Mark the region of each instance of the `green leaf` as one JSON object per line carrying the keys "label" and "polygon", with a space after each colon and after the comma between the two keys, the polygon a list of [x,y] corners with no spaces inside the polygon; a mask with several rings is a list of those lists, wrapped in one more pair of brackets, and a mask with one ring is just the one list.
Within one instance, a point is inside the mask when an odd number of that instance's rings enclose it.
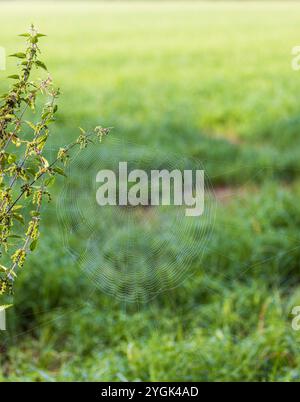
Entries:
{"label": "green leaf", "polygon": [[30,214],[32,217],[39,217],[40,216],[40,212],[35,211],[31,211]]}
{"label": "green leaf", "polygon": [[33,167],[29,167],[26,169],[28,173],[32,176],[35,176],[36,172],[36,171]]}
{"label": "green leaf", "polygon": [[19,53],[15,53],[8,56],[10,57],[14,57],[22,59],[26,58],[26,54],[21,52],[17,52]]}
{"label": "green leaf", "polygon": [[58,167],[55,167],[53,170],[54,172],[60,175],[67,177],[63,169]]}
{"label": "green leaf", "polygon": [[15,162],[17,157],[15,154],[9,154],[7,160],[9,164],[11,164]]}
{"label": "green leaf", "polygon": [[44,121],[51,113],[50,111],[46,111],[46,112],[41,115],[43,116],[41,116]]}
{"label": "green leaf", "polygon": [[15,74],[13,75],[8,76],[9,79],[14,79],[18,80],[19,79],[19,75]]}
{"label": "green leaf", "polygon": [[6,116],[5,114],[5,119],[14,119],[15,117],[15,116],[11,114],[7,114]]}
{"label": "green leaf", "polygon": [[7,268],[4,266],[0,264],[0,271],[5,272],[7,271]]}
{"label": "green leaf", "polygon": [[40,157],[40,158],[45,168],[48,168],[49,167],[49,163],[47,159],[45,157],[41,156]]}
{"label": "green leaf", "polygon": [[53,176],[49,177],[49,178],[45,180],[44,184],[46,185],[44,186],[51,187],[55,182],[55,176]]}
{"label": "green leaf", "polygon": [[37,245],[38,240],[36,239],[32,241],[30,245],[30,250],[33,251],[34,251]]}
{"label": "green leaf", "polygon": [[16,211],[21,209],[24,207],[21,205],[15,205],[12,209],[12,211]]}
{"label": "green leaf", "polygon": [[35,131],[37,128],[33,123],[29,121],[25,121],[27,125]]}
{"label": "green leaf", "polygon": [[43,144],[47,141],[48,135],[49,134],[46,134],[38,138],[37,143],[38,146],[45,145]]}
{"label": "green leaf", "polygon": [[24,217],[22,215],[18,214],[15,214],[14,212],[13,216],[16,220],[23,224],[25,223]]}
{"label": "green leaf", "polygon": [[42,62],[38,60],[34,63],[37,65],[37,66],[47,71],[48,71],[46,65]]}

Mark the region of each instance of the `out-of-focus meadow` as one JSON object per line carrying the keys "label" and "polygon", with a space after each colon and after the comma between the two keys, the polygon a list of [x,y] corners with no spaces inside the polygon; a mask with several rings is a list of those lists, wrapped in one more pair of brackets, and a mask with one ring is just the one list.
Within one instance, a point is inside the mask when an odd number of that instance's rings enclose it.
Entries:
{"label": "out-of-focus meadow", "polygon": [[[62,246],[59,226],[54,205],[48,207],[48,216],[43,220],[42,237],[37,254],[33,255],[19,279],[15,297],[15,307],[9,312],[7,334],[0,334],[8,349],[8,357],[2,359],[0,379],[39,381],[74,380],[161,380],[246,380],[279,380],[296,381],[300,379],[300,334],[291,327],[293,305],[300,305],[300,250],[299,246],[300,206],[300,74],[291,69],[291,49],[300,43],[300,4],[293,2],[209,3],[185,2],[75,2],[17,2],[0,2],[0,46],[5,47],[8,54],[22,49],[22,38],[18,37],[33,21],[46,36],[42,41],[43,58],[62,92],[58,120],[53,128],[53,145],[68,143],[77,136],[77,127],[114,126],[114,136],[130,142],[137,150],[158,147],[162,152],[201,160],[214,188],[217,203],[216,220],[210,240],[201,258],[193,260],[192,274],[177,288],[163,292],[148,304],[124,304],[98,291],[91,293],[91,282],[74,264]],[[7,81],[3,78],[14,71],[14,62],[11,58],[6,72],[0,72],[0,89],[6,91]],[[119,254],[118,241],[112,242],[112,253]],[[59,194],[59,182],[54,193]]]}

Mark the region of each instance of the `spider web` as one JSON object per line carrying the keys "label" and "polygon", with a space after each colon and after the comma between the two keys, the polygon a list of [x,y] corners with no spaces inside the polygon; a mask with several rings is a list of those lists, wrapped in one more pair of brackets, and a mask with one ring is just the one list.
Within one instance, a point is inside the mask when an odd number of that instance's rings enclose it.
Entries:
{"label": "spider web", "polygon": [[170,171],[177,169],[204,170],[199,161],[187,159],[179,155],[167,153],[160,149],[141,147],[112,138],[104,146],[92,146],[86,150],[75,155],[68,166],[68,174],[58,200],[57,211],[61,228],[63,245],[74,261],[74,266],[90,278],[92,284],[102,291],[121,301],[142,303],[147,302],[162,292],[180,285],[185,278],[201,270],[201,256],[204,248],[209,240],[214,221],[215,199],[208,177],[205,177],[205,202],[204,213],[197,217],[185,217],[185,206],[99,206],[96,200],[96,193],[99,185],[96,181],[96,176],[99,170],[110,169],[117,173],[120,160],[128,162],[128,171],[135,169],[142,169],[149,173],[151,169],[166,169]]}

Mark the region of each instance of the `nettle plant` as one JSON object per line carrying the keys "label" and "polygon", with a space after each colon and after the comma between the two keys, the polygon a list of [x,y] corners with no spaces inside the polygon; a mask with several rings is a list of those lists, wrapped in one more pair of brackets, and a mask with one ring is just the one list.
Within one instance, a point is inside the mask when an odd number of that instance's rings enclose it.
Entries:
{"label": "nettle plant", "polygon": [[[53,161],[48,161],[45,155],[45,146],[50,137],[50,126],[54,121],[58,109],[57,102],[59,95],[59,90],[54,87],[46,66],[39,58],[40,54],[39,43],[40,38],[46,36],[38,32],[32,25],[28,33],[19,35],[26,38],[27,46],[26,51],[10,55],[18,59],[19,74],[9,76],[14,82],[8,93],[2,95],[0,105],[0,255],[0,297],[13,294],[15,280],[19,272],[23,267],[29,253],[34,251],[37,245],[40,234],[39,229],[41,217],[41,206],[44,201],[51,202],[49,187],[54,183],[57,175],[65,175],[64,169],[69,160],[70,152],[74,147],[85,148],[96,140],[101,142],[103,137],[107,135],[110,129],[99,126],[90,132],[80,129],[80,135],[73,143],[60,148]],[[46,78],[32,80],[33,69],[41,69],[46,71]],[[42,97],[42,107],[38,106]]]}

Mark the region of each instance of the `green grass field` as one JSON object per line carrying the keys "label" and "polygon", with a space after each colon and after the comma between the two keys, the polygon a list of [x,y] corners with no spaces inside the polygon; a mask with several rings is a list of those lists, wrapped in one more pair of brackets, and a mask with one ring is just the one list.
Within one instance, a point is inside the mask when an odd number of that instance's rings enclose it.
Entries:
{"label": "green grass field", "polygon": [[[217,381],[300,381],[300,333],[292,329],[291,309],[300,303],[299,269],[300,265],[299,229],[300,225],[300,74],[291,69],[291,49],[300,43],[300,3],[284,1],[280,2],[203,3],[191,2],[115,2],[111,3],[83,2],[5,2],[0,2],[0,46],[5,47],[8,54],[22,49],[22,38],[17,38],[33,21],[48,37],[43,39],[43,58],[62,92],[59,116],[54,128],[53,146],[76,139],[78,126],[91,127],[100,124],[114,127],[114,136],[132,144],[133,149],[151,153],[156,146],[165,154],[201,159],[213,186],[217,201],[216,220],[210,240],[201,257],[192,261],[192,275],[177,287],[164,292],[147,304],[124,304],[99,291],[91,292],[91,282],[74,264],[62,246],[55,205],[49,206],[42,230],[43,239],[20,277],[15,296],[15,307],[9,312],[7,333],[0,335],[7,348],[7,355],[2,357],[0,380],[53,381],[68,380]],[[14,61],[9,59],[7,72],[0,71],[0,91],[7,88],[5,77],[14,71]],[[118,233],[111,233],[111,253],[119,255]],[[147,241],[141,244],[147,252]],[[59,183],[54,191],[59,194]]]}

